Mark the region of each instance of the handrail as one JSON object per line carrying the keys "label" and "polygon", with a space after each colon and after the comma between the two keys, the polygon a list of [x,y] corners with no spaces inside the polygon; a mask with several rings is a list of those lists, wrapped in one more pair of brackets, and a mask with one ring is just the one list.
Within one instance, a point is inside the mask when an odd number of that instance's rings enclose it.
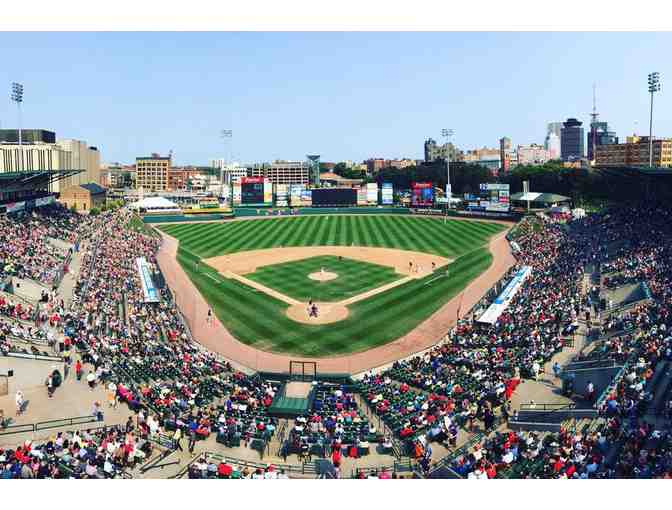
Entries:
{"label": "handrail", "polygon": [[[173,478],[181,478],[187,473],[190,467],[199,459],[204,457],[208,460],[223,461],[245,467],[260,468],[265,469],[269,463],[257,462],[243,459],[239,459],[228,455],[212,452],[201,452],[190,460]],[[272,463],[276,468],[291,472],[305,474],[316,474],[315,468],[310,463],[294,464],[278,463],[274,462]]]}
{"label": "handrail", "polygon": [[533,403],[526,404],[521,402],[519,411],[526,411],[530,410],[535,411],[539,410],[542,411],[555,411],[560,410],[566,408],[574,408],[576,405],[573,403],[539,403],[541,404]]}
{"label": "handrail", "polygon": [[46,430],[54,428],[59,428],[90,423],[94,423],[99,420],[91,414],[90,416],[83,416],[36,422],[37,423],[9,425],[0,429],[0,436],[17,434],[22,433],[35,433],[42,430]]}

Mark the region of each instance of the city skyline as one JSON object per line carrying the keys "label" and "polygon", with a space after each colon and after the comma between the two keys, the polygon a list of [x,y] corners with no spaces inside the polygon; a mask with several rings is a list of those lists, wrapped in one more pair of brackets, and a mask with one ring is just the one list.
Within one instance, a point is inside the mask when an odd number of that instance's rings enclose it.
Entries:
{"label": "city skyline", "polygon": [[[99,147],[104,161],[133,162],[136,156],[173,152],[175,164],[204,164],[232,153],[236,161],[303,160],[308,152],[321,153],[323,161],[365,160],[371,157],[423,159],[423,141],[430,137],[441,141],[441,128],[455,129],[454,144],[462,149],[496,146],[503,135],[512,139],[513,145],[544,142],[547,123],[574,117],[589,126],[592,103],[592,84],[597,82],[597,107],[601,117],[622,139],[634,132],[648,136],[648,100],[645,76],[654,70],[661,73],[663,88],[656,98],[654,136],[672,135],[672,99],[665,92],[665,76],[671,76],[670,65],[650,50],[672,42],[672,35],[664,33],[169,33],[3,33],[0,40],[24,50],[7,54],[6,100],[0,102],[0,123],[3,128],[17,127],[16,109],[8,97],[11,81],[24,84],[23,128],[54,130],[59,138],[77,138]],[[585,48],[598,44],[612,51],[586,60]],[[230,149],[220,137],[221,129],[233,130]],[[37,60],[46,50],[65,59]]]}

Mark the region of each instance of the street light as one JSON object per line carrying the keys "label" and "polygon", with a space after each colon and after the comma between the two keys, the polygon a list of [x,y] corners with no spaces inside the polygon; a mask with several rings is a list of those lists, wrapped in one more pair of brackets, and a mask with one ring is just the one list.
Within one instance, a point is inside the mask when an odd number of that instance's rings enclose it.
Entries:
{"label": "street light", "polygon": [[23,167],[23,152],[21,147],[22,145],[21,117],[21,105],[23,101],[23,93],[24,89],[22,84],[13,81],[12,85],[11,100],[17,104],[18,114],[18,140],[20,156],[20,160],[19,164],[21,168],[19,168],[20,171]]}
{"label": "street light", "polygon": [[446,197],[448,201],[447,208],[450,208],[451,204],[452,192],[450,181],[450,137],[452,137],[454,133],[453,129],[448,129],[444,128],[441,132],[442,136],[446,139],[446,164],[447,176]]}
{"label": "street light", "polygon": [[654,93],[661,91],[660,78],[660,74],[657,72],[653,72],[648,75],[648,90],[651,96],[650,103],[650,123],[649,146],[649,167],[653,167],[653,143],[652,130],[653,108],[653,103]]}

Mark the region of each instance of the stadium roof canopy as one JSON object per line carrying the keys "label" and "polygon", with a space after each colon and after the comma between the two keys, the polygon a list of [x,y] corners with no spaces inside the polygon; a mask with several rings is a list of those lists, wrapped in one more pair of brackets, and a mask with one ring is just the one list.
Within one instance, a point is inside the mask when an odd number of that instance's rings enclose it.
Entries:
{"label": "stadium roof canopy", "polygon": [[154,210],[173,209],[179,209],[179,206],[175,203],[163,197],[146,197],[130,205],[131,208],[136,209]]}
{"label": "stadium roof canopy", "polygon": [[554,204],[571,201],[570,197],[552,193],[527,192],[529,193],[519,192],[511,195],[510,199],[513,201],[528,201],[537,203]]}

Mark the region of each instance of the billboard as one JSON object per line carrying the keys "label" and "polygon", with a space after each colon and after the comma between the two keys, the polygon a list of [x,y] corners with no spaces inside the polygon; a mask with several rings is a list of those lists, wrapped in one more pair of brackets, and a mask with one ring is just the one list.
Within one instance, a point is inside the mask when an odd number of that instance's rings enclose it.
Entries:
{"label": "billboard", "polygon": [[434,189],[432,183],[412,183],[411,206],[429,206],[433,205],[434,197]]}
{"label": "billboard", "polygon": [[275,205],[278,207],[287,207],[289,204],[289,192],[287,184],[276,184]]}
{"label": "billboard", "polygon": [[301,199],[302,193],[306,186],[299,184],[289,184],[289,198],[291,206],[297,206],[301,205]]}
{"label": "billboard", "polygon": [[240,205],[241,203],[242,198],[241,193],[241,184],[239,180],[233,183],[232,194],[233,204],[236,205]]}
{"label": "billboard", "polygon": [[366,185],[367,203],[372,204],[378,204],[378,187],[377,183],[369,183]]}
{"label": "billboard", "polygon": [[241,190],[241,205],[248,206],[264,206],[272,204],[272,185],[269,181],[262,177],[243,177],[240,182]]}
{"label": "billboard", "polygon": [[356,205],[367,205],[367,189],[365,185],[362,185],[362,186],[356,189]]}
{"label": "billboard", "polygon": [[297,205],[307,206],[311,206],[313,202],[312,201],[312,190],[308,189],[303,189],[301,192],[300,199],[300,203]]}
{"label": "billboard", "polygon": [[393,205],[393,187],[392,183],[383,183],[382,188],[381,204],[385,205]]}
{"label": "billboard", "polygon": [[467,208],[471,210],[475,210],[491,212],[500,212],[508,213],[510,209],[510,188],[508,184],[490,183],[482,183],[479,187],[480,194],[469,201]]}
{"label": "billboard", "polygon": [[355,205],[357,200],[357,190],[352,188],[323,188],[312,190],[312,205],[316,207],[345,207]]}
{"label": "billboard", "polygon": [[263,198],[264,204],[268,205],[272,205],[273,201],[273,183],[268,179],[264,179],[263,186]]}

